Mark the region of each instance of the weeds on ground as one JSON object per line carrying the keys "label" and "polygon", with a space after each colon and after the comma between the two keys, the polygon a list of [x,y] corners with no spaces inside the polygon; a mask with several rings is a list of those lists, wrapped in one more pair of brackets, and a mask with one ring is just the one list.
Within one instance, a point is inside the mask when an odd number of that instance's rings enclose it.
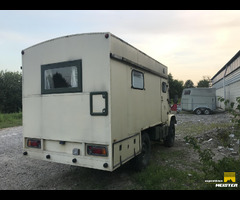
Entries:
{"label": "weeds on ground", "polygon": [[224,102],[225,106],[229,112],[233,115],[232,121],[239,129],[240,127],[240,97],[236,97],[236,102],[231,102],[227,99],[225,99],[222,97],[218,97],[218,101],[223,102]]}
{"label": "weeds on ground", "polygon": [[204,174],[204,178],[210,180],[219,180],[223,179],[224,172],[237,172],[236,175],[236,180],[240,180],[239,168],[240,164],[240,159],[235,159],[231,157],[224,157],[223,159],[216,161],[213,160],[214,153],[209,149],[205,149],[203,150],[199,144],[198,145],[197,139],[191,136],[187,136],[184,138],[186,142],[190,144],[194,151],[198,153],[199,158],[202,165],[201,167]]}
{"label": "weeds on ground", "polygon": [[22,112],[18,113],[14,113],[4,114],[0,113],[0,129],[3,128],[18,126],[22,125]]}
{"label": "weeds on ground", "polygon": [[134,174],[134,180],[136,184],[136,188],[133,189],[154,190],[183,190],[196,189],[200,189],[204,186],[201,183],[203,179],[201,174],[197,173],[193,171],[189,172],[180,170],[173,167],[167,166],[160,166],[155,163],[151,163],[144,171]]}
{"label": "weeds on ground", "polygon": [[[185,141],[191,145],[193,147],[194,151],[198,153],[200,161],[202,165],[202,170],[204,173],[206,178],[210,179],[210,177],[213,179],[222,179],[224,172],[235,172],[239,172],[240,160],[239,158],[235,159],[231,157],[225,157],[222,159],[218,161],[214,161],[213,159],[214,153],[209,149],[205,149],[203,150],[199,144],[198,145],[197,139],[192,136],[188,136],[184,137]],[[240,97],[237,97],[235,103],[225,99],[221,97],[217,97],[220,102],[224,102],[225,106],[230,106],[228,111],[233,115],[232,121],[234,126],[235,126],[235,131],[237,136],[239,135],[240,125]],[[226,136],[222,138],[221,139],[225,141],[228,139],[228,135],[224,135]],[[240,174],[238,173],[237,174],[239,176],[236,180],[240,180]]]}

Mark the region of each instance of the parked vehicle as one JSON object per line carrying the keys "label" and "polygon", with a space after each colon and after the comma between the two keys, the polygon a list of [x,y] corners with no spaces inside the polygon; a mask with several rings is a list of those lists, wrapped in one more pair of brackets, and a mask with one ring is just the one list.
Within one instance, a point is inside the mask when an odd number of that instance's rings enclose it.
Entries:
{"label": "parked vehicle", "polygon": [[23,87],[23,141],[24,155],[37,159],[97,169],[109,171],[113,171],[125,163],[134,158],[135,166],[140,169],[146,167],[149,162],[151,145],[150,140],[158,141],[163,140],[166,146],[170,147],[174,145],[176,117],[170,114],[167,67],[114,35],[110,33],[89,33],[66,36],[46,41],[28,48],[22,51]]}
{"label": "parked vehicle", "polygon": [[182,95],[181,102],[182,110],[188,111],[192,111],[196,114],[198,115],[203,114],[208,115],[212,113],[216,108],[216,88],[187,88],[183,90]]}

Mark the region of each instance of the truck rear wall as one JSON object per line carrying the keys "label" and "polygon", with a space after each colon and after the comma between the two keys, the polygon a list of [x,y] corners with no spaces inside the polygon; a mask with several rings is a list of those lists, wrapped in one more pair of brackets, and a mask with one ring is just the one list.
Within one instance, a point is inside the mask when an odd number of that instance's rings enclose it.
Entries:
{"label": "truck rear wall", "polygon": [[[24,148],[26,148],[29,156],[41,159],[46,160],[46,154],[51,155],[50,161],[73,164],[72,159],[77,157],[72,152],[74,147],[80,149],[80,154],[77,159],[76,165],[91,167],[107,170],[112,170],[111,159],[112,159],[111,132],[111,125],[110,121],[111,115],[111,102],[108,102],[108,110],[109,114],[105,116],[92,116],[90,112],[90,92],[105,91],[110,97],[110,77],[109,40],[105,39],[104,34],[83,34],[58,38],[41,43],[24,50],[23,59],[23,122]],[[82,92],[67,93],[45,94],[41,93],[42,84],[41,79],[41,66],[57,63],[72,61],[81,59],[82,87]],[[96,144],[107,145],[108,149],[108,156],[104,157],[88,156],[86,150],[86,144]],[[40,138],[42,142],[41,150],[31,149],[26,146],[27,138]],[[103,103],[98,101],[97,95],[93,97],[93,110],[99,110]],[[103,163],[108,163],[108,168],[103,168]],[[60,145],[60,141],[64,141],[64,145]]]}

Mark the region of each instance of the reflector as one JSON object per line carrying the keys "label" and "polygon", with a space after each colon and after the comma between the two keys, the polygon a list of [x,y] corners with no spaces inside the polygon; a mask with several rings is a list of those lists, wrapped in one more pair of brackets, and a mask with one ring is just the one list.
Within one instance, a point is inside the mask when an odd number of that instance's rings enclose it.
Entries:
{"label": "reflector", "polygon": [[41,140],[39,139],[29,139],[31,138],[27,139],[27,146],[30,147],[37,148],[41,148]]}
{"label": "reflector", "polygon": [[107,147],[105,146],[87,145],[87,152],[89,155],[102,156],[108,156]]}

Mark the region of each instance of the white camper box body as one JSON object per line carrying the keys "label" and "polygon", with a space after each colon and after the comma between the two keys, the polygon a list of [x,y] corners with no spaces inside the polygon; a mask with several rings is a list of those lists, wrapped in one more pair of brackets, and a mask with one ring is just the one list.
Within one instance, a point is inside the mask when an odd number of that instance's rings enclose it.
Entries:
{"label": "white camper box body", "polygon": [[182,95],[181,102],[182,110],[188,111],[192,111],[196,113],[197,114],[209,114],[216,109],[216,88],[187,88],[183,90]]}
{"label": "white camper box body", "polygon": [[[62,163],[98,169],[112,171],[127,161],[141,153],[141,133],[151,127],[162,127],[169,126],[171,119],[176,120],[174,116],[169,114],[170,110],[167,100],[168,98],[167,67],[110,33],[92,33],[88,34],[80,34],[62,37],[47,41],[28,48],[22,51],[23,87],[23,123],[24,155],[39,159]],[[59,73],[66,74],[64,82],[68,82],[68,87],[61,88],[54,88],[53,81]],[[159,130],[153,137],[160,134]],[[68,73],[64,72],[66,67]]]}

